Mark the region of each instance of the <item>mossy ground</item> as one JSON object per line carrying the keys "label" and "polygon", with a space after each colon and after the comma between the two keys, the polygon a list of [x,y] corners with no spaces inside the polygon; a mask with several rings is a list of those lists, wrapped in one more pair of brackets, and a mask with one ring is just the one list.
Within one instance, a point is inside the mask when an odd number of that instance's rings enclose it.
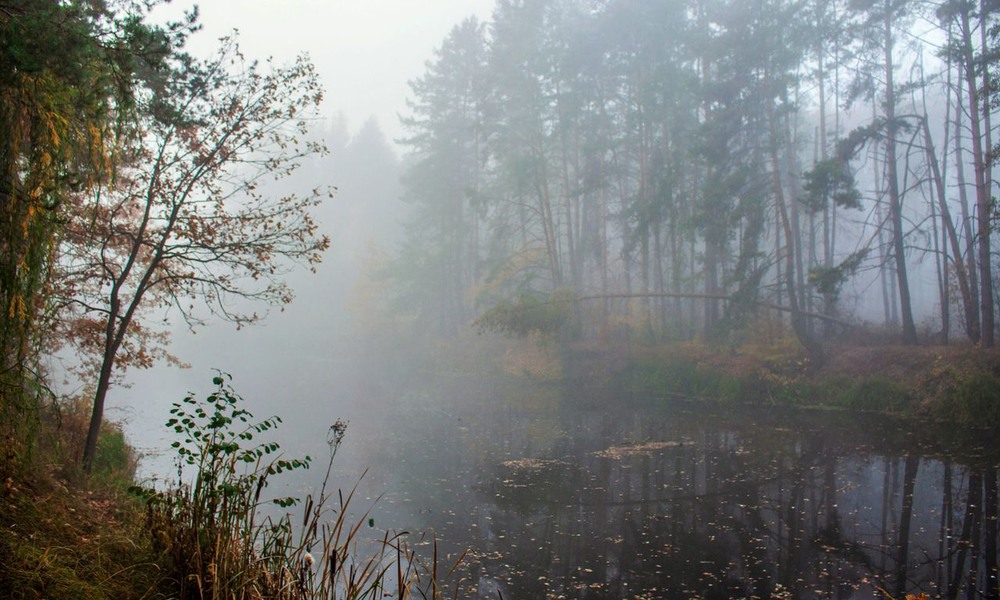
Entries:
{"label": "mossy ground", "polygon": [[158,558],[151,549],[148,536],[143,530],[143,506],[125,491],[124,480],[105,474],[86,483],[81,476],[68,476],[62,465],[38,463],[28,472],[8,473],[0,496],[0,588],[16,599],[49,599],[53,600],[155,598],[164,597],[157,591],[167,588],[159,575]]}
{"label": "mossy ground", "polygon": [[0,586],[14,598],[80,599],[147,598],[157,597],[152,591],[158,587],[156,561],[139,527],[141,513],[133,500],[111,489],[91,489],[45,474],[30,479],[9,480],[0,503]]}

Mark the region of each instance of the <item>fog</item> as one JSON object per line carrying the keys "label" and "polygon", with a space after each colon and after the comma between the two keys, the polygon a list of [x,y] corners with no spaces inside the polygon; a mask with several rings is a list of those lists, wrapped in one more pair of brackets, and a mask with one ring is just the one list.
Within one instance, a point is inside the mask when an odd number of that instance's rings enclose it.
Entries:
{"label": "fog", "polygon": [[425,62],[455,24],[470,16],[488,19],[494,3],[487,0],[435,0],[418,4],[404,0],[373,0],[366,2],[300,0],[278,3],[265,0],[214,0],[200,3],[173,2],[163,9],[165,18],[197,4],[203,29],[189,44],[193,52],[210,52],[216,39],[236,31],[248,57],[264,60],[288,61],[305,52],[317,67],[326,89],[325,117],[335,119],[339,112],[345,115],[352,131],[357,131],[366,120],[375,117],[391,141],[401,134],[398,117],[405,109],[405,99],[409,92],[407,81],[421,74]]}
{"label": "fog", "polygon": [[[315,64],[325,88],[325,103],[314,125],[314,139],[322,139],[330,152],[303,167],[292,179],[274,186],[274,193],[300,192],[319,186],[335,186],[338,190],[315,217],[333,244],[314,275],[299,267],[289,275],[297,299],[281,311],[275,311],[261,325],[238,331],[230,324],[214,322],[194,332],[175,323],[171,352],[190,366],[187,370],[165,365],[129,372],[127,388],[112,391],[107,412],[112,419],[123,422],[131,439],[145,455],[141,471],[151,476],[173,472],[168,437],[162,427],[172,403],[180,401],[189,391],[205,393],[216,369],[232,374],[252,410],[260,416],[279,414],[293,424],[294,439],[325,440],[326,428],[337,418],[351,419],[363,405],[350,370],[336,370],[346,358],[343,337],[352,332],[346,304],[360,264],[373,244],[389,252],[398,240],[399,223],[405,208],[400,199],[397,139],[403,134],[398,115],[405,113],[410,80],[421,75],[425,63],[455,24],[472,15],[486,20],[493,6],[492,0],[439,0],[417,3],[401,0],[375,0],[368,2],[297,0],[280,4],[266,0],[214,0],[197,4],[202,30],[193,37],[188,48],[195,54],[211,54],[218,38],[236,33],[244,53],[252,59],[286,62],[305,52]],[[176,2],[159,9],[166,19],[194,5]]]}
{"label": "fog", "polygon": [[248,409],[259,417],[278,415],[286,420],[283,445],[290,454],[315,454],[324,448],[327,428],[336,420],[375,416],[365,398],[357,350],[350,342],[357,339],[349,304],[358,284],[356,279],[372,252],[390,252],[398,235],[397,220],[404,208],[399,199],[398,158],[374,119],[369,119],[352,135],[348,133],[345,117],[332,118],[326,137],[332,152],[305,165],[292,178],[272,185],[273,194],[286,193],[301,186],[336,185],[337,191],[315,215],[321,231],[334,241],[314,274],[302,266],[292,266],[287,276],[295,292],[295,301],[279,309],[273,309],[261,323],[238,330],[233,324],[208,320],[207,326],[191,329],[180,325],[172,328],[171,352],[187,364],[187,369],[162,364],[148,370],[130,370],[127,387],[114,391],[109,416],[125,422],[131,438],[146,456],[142,463],[142,473],[160,477],[173,471],[169,437],[161,425],[171,405],[191,392],[204,396],[217,369],[232,376],[236,390],[245,396]]}
{"label": "fog", "polygon": [[[293,176],[264,189],[276,195],[329,187],[338,190],[314,215],[331,244],[315,274],[294,267],[287,275],[296,299],[257,325],[241,331],[218,321],[191,332],[167,314],[173,337],[170,351],[191,368],[163,366],[127,374],[130,387],[112,390],[108,412],[152,458],[164,449],[158,422],[171,403],[210,380],[213,368],[230,373],[258,412],[277,413],[306,426],[364,413],[357,389],[389,365],[357,364],[359,346],[380,310],[406,313],[440,335],[470,335],[472,319],[522,292],[542,296],[567,285],[581,295],[659,295],[637,307],[605,300],[604,317],[583,323],[583,337],[634,336],[637,319],[658,319],[662,339],[712,337],[715,325],[730,326],[718,307],[688,295],[734,293],[749,278],[761,293],[782,303],[783,235],[777,209],[756,205],[767,176],[756,182],[742,174],[745,170],[775,168],[754,138],[764,123],[748,120],[715,150],[698,149],[699,131],[667,109],[660,142],[624,117],[619,122],[605,113],[629,108],[632,81],[608,74],[625,100],[612,96],[596,82],[612,62],[650,42],[670,47],[671,10],[597,4],[587,9],[554,4],[543,11],[488,1],[377,2],[249,2],[232,0],[199,5],[201,28],[188,45],[192,53],[210,53],[217,39],[236,31],[245,56],[283,63],[305,52],[317,67],[326,95],[309,137],[324,142],[330,153],[308,159]],[[792,195],[793,229],[798,237],[796,274],[804,309],[819,311],[819,296],[805,284],[812,268],[832,269],[857,254],[866,257],[842,277],[832,317],[893,328],[900,320],[883,171],[877,140],[851,162],[861,203],[857,209],[837,207],[809,215],[801,205],[809,165],[820,159],[816,123],[826,119],[828,146],[873,118],[863,94],[845,99],[859,74],[850,67],[825,75],[823,98],[815,80],[790,88],[799,107],[784,123],[800,164],[780,166],[783,192]],[[936,249],[945,247],[944,238],[928,220],[928,168],[911,139],[902,184],[910,193],[899,212],[909,231],[905,242],[911,310],[925,337],[943,328]],[[540,105],[539,125],[554,145],[540,151],[513,129],[536,97],[517,95],[521,69],[535,69],[534,82],[543,87],[560,76],[568,80],[543,93],[593,95],[581,106]],[[939,90],[898,99],[906,110],[929,109],[933,135],[942,137],[954,111]],[[696,178],[722,182],[727,206],[686,208],[682,199],[699,195]],[[495,37],[498,73],[474,73],[476,44],[486,45]],[[545,43],[570,52],[557,67],[524,59],[518,52],[545,51]],[[397,277],[417,259],[407,278],[423,278],[422,290],[404,292],[380,274],[392,265]],[[908,21],[908,32],[934,50],[943,34],[923,20]],[[899,52],[899,72],[923,70],[925,53],[910,46]],[[718,19],[736,38],[745,33],[752,15],[732,14]],[[535,163],[561,175],[539,183],[524,167]],[[559,41],[504,32],[536,25]],[[741,109],[737,99],[731,108],[691,107],[698,118]],[[654,81],[649,92],[680,103],[679,93]],[[487,81],[498,86],[486,99],[458,97],[485,87]],[[701,151],[708,160],[703,175],[685,161]],[[594,128],[576,114],[600,104]],[[191,7],[181,2],[160,9],[165,19]],[[819,110],[821,100],[835,107],[836,118]],[[595,19],[596,34],[573,21]],[[565,199],[566,205],[551,209],[549,194]],[[927,70],[940,70],[943,63],[929,56]],[[959,188],[952,173],[947,183],[953,196]],[[638,216],[653,209],[653,226]],[[560,131],[577,128],[572,142]],[[730,76],[721,60],[717,77]],[[729,155],[713,168],[717,152]],[[151,457],[144,468],[158,472]]]}
{"label": "fog", "polygon": [[[215,39],[237,29],[244,55],[283,62],[303,52],[316,64],[326,92],[309,134],[329,151],[306,159],[290,177],[264,184],[259,191],[278,196],[318,188],[337,189],[313,214],[330,245],[317,269],[287,265],[295,300],[249,328],[211,320],[191,331],[167,311],[171,353],[188,365],[129,370],[126,385],[112,388],[106,413],[143,453],[139,477],[159,480],[173,475],[172,434],[162,425],[173,402],[210,393],[215,369],[227,373],[255,416],[285,419],[275,436],[288,456],[313,455],[322,463],[328,427],[340,418],[349,422],[335,484],[349,486],[367,470],[365,498],[384,497],[379,526],[434,531],[453,555],[474,547],[469,576],[483,597],[631,597],[634,589],[684,591],[769,589],[773,578],[794,583],[802,597],[850,597],[830,573],[867,590],[866,572],[890,573],[904,586],[907,561],[934,550],[935,510],[966,482],[996,477],[961,440],[916,441],[905,425],[786,414],[772,405],[731,413],[635,394],[628,369],[595,377],[585,360],[608,350],[608,372],[626,351],[698,344],[738,362],[741,351],[774,368],[773,381],[792,379],[848,344],[980,344],[964,312],[979,306],[949,270],[978,257],[969,110],[957,114],[959,86],[942,84],[949,69],[924,21],[908,15],[848,44],[835,35],[793,44],[800,55],[788,58],[782,14],[727,3],[559,2],[454,1],[288,2],[206,2],[191,51],[210,51]],[[940,591],[942,575],[921,564],[913,590]],[[912,548],[894,536],[912,517],[920,527]],[[495,361],[487,374],[465,369],[479,351]],[[949,248],[941,208],[954,211],[956,247]],[[879,72],[879,39],[900,62]],[[699,366],[695,357],[670,376],[681,378]],[[883,92],[885,74],[900,76],[894,93]],[[994,280],[996,257],[986,243],[987,273]],[[891,44],[905,34],[924,43]],[[768,362],[792,346],[797,355]],[[290,485],[314,485],[307,475]]]}

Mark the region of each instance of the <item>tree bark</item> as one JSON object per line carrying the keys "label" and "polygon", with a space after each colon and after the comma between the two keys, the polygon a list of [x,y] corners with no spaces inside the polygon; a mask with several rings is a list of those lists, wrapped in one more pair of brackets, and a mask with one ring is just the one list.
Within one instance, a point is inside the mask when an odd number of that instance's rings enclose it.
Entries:
{"label": "tree bark", "polygon": [[896,94],[894,79],[893,37],[892,33],[891,0],[885,0],[884,9],[884,61],[886,88],[885,92],[886,146],[886,161],[889,209],[892,229],[892,244],[897,280],[902,322],[902,344],[912,345],[917,343],[917,334],[913,318],[905,255],[904,234],[902,218],[902,200],[899,188],[896,149]]}
{"label": "tree bark", "polygon": [[922,120],[921,124],[924,134],[927,156],[931,169],[934,182],[936,195],[947,239],[952,249],[951,259],[959,285],[960,293],[962,297],[965,316],[965,326],[968,337],[973,341],[979,341],[979,323],[976,317],[978,313],[975,300],[970,289],[968,273],[962,260],[962,251],[947,202],[943,178],[939,163],[933,149],[931,136],[926,116]]}
{"label": "tree bark", "polygon": [[[785,273],[784,284],[791,317],[792,328],[797,338],[806,350],[812,363],[817,367],[824,362],[824,352],[821,344],[812,334],[801,310],[798,292],[796,288],[796,245],[792,225],[787,208],[778,153],[778,130],[773,100],[767,97],[765,100],[770,138],[769,148],[772,180],[772,190],[777,206],[785,241],[784,251]],[[765,89],[770,89],[770,73],[765,73]]]}
{"label": "tree bark", "polygon": [[976,191],[976,209],[980,295],[981,341],[983,348],[990,348],[994,346],[994,336],[995,322],[990,250],[992,200],[990,192],[991,181],[986,180],[989,173],[988,158],[983,147],[983,133],[980,118],[982,110],[972,44],[972,35],[968,5],[963,4],[960,13],[963,56],[963,65],[968,96]]}

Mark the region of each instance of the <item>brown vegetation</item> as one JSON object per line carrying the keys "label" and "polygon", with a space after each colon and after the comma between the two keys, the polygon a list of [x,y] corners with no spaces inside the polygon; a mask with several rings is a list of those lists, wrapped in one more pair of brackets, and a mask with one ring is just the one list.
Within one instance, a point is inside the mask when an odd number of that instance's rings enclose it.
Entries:
{"label": "brown vegetation", "polygon": [[0,588],[15,598],[80,599],[156,598],[161,576],[147,536],[142,527],[142,506],[125,491],[134,471],[136,458],[116,425],[105,423],[101,439],[101,458],[88,482],[81,477],[78,461],[87,427],[87,406],[71,404],[64,406],[52,405],[42,412],[34,455],[30,467],[7,470],[0,494]]}

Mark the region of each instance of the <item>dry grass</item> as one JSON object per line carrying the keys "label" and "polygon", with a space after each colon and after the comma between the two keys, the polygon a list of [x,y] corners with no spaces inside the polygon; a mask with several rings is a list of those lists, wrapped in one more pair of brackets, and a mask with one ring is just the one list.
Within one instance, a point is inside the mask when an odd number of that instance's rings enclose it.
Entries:
{"label": "dry grass", "polygon": [[[105,446],[101,467],[90,481],[84,481],[77,469],[75,459],[79,449],[74,443],[78,425],[85,420],[75,405],[68,405],[56,410],[53,406],[43,412],[33,460],[7,475],[0,493],[0,589],[11,599],[123,599],[160,598],[160,568],[142,525],[142,506],[124,491],[134,466],[134,457],[131,453],[117,454],[118,445]],[[108,424],[101,439],[121,440],[121,431],[113,424]]]}

